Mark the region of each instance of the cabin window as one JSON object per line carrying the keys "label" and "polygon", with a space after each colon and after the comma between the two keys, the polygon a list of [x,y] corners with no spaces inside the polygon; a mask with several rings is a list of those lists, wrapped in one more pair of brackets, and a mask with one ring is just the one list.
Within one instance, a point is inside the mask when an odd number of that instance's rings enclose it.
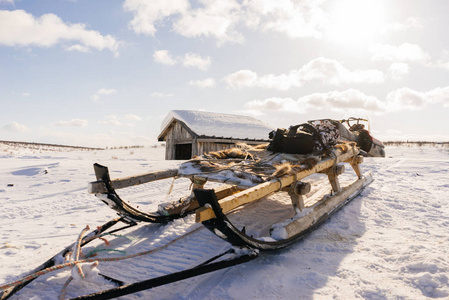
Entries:
{"label": "cabin window", "polygon": [[175,147],[175,160],[186,160],[191,158],[192,156],[192,144],[176,144]]}

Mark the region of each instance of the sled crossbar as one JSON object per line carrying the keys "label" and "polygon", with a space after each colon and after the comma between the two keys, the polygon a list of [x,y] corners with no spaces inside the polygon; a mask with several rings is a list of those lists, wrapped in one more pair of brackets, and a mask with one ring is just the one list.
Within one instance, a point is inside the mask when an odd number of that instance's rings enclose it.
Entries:
{"label": "sled crossbar", "polygon": [[[354,163],[359,152],[356,148],[350,148],[345,154],[340,150],[334,151],[334,157],[329,157],[324,159],[311,169],[302,171],[295,174],[289,175],[271,180],[269,181],[247,189],[241,192],[222,199],[219,203],[223,213],[226,213],[240,206],[260,199],[270,194],[278,191],[284,187],[291,185],[295,181],[300,180],[315,173],[328,173],[336,164],[343,162],[350,162],[356,173],[360,178],[360,170],[357,163]],[[213,209],[209,207],[202,207],[196,211],[196,222],[203,222],[215,218],[215,215]]]}

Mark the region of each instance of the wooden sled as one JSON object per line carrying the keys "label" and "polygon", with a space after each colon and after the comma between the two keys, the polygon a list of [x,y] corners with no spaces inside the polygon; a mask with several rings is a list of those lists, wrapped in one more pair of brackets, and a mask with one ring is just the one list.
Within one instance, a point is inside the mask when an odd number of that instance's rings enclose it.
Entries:
{"label": "wooden sled", "polygon": [[[244,246],[264,250],[273,250],[288,246],[302,238],[326,220],[341,207],[354,198],[373,180],[370,174],[363,176],[360,168],[363,158],[359,153],[359,149],[353,144],[345,144],[344,146],[336,147],[329,153],[323,154],[315,164],[300,164],[301,160],[296,160],[296,167],[292,168],[285,174],[274,176],[263,172],[256,174],[254,169],[267,171],[267,164],[256,163],[253,153],[247,152],[246,158],[236,158],[232,155],[226,159],[216,159],[208,157],[190,161],[176,170],[149,173],[131,177],[111,180],[107,168],[96,164],[94,165],[97,181],[89,183],[89,192],[94,194],[116,211],[121,216],[135,221],[154,222],[158,223],[167,222],[190,213],[196,212],[196,221],[201,223],[219,237],[237,246]],[[276,227],[277,237],[269,239],[258,239],[246,234],[244,229],[239,230],[226,215],[247,204],[254,202],[281,191],[287,191],[297,214],[289,218]],[[167,204],[160,205],[158,211],[153,213],[144,212],[128,204],[121,199],[115,190],[158,180],[178,177],[188,177],[192,182],[193,192],[187,197],[178,201]],[[301,180],[317,173],[326,174],[333,192],[313,201],[304,202],[304,196],[311,191],[311,185]],[[345,187],[341,187],[339,177],[345,170],[343,163],[348,163],[355,172],[356,180]],[[232,167],[237,176],[229,176],[229,169],[225,168],[215,170],[217,164],[232,160]],[[207,181],[224,183],[219,188],[211,189],[203,189]],[[275,160],[271,157],[267,160],[273,165]],[[242,168],[236,173],[235,169],[236,165]],[[249,174],[245,179],[242,173]]]}

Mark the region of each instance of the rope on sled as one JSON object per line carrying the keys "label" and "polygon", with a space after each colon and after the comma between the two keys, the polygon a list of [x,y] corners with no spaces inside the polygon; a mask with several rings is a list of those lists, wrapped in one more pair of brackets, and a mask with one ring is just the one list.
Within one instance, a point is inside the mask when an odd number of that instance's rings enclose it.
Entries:
{"label": "rope on sled", "polygon": [[[34,279],[41,276],[55,271],[64,269],[76,266],[78,264],[90,263],[101,262],[106,262],[119,261],[146,255],[162,250],[195,232],[196,232],[203,228],[201,226],[185,234],[178,237],[163,245],[153,249],[146,251],[125,256],[118,257],[90,259],[77,260],[53,266],[43,270],[36,272],[16,281],[6,284],[0,286],[0,291],[19,285]],[[64,284],[65,290],[72,279],[68,278],[70,279]],[[92,238],[99,237],[96,236]]]}
{"label": "rope on sled", "polygon": [[[75,263],[75,265],[72,269],[72,274],[64,284],[59,297],[60,300],[64,300],[66,292],[66,290],[70,282],[74,279],[74,275],[73,272],[76,271],[78,276],[83,279],[86,277],[86,276],[83,271],[82,267],[80,263]],[[68,255],[69,259],[73,261],[79,261],[79,259],[81,251],[81,243],[83,236],[88,232],[89,228],[88,224],[82,231],[79,235],[77,240],[74,246],[74,252],[72,255]],[[92,270],[98,265],[98,261],[94,261],[89,267],[90,270]],[[72,256],[72,259],[69,257]]]}

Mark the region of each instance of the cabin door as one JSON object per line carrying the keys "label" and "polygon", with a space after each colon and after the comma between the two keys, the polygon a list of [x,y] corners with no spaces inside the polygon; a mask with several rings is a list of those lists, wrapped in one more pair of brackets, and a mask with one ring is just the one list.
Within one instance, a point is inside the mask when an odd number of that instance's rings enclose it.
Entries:
{"label": "cabin door", "polygon": [[192,144],[176,144],[175,147],[175,160],[186,160],[191,159],[192,155]]}

